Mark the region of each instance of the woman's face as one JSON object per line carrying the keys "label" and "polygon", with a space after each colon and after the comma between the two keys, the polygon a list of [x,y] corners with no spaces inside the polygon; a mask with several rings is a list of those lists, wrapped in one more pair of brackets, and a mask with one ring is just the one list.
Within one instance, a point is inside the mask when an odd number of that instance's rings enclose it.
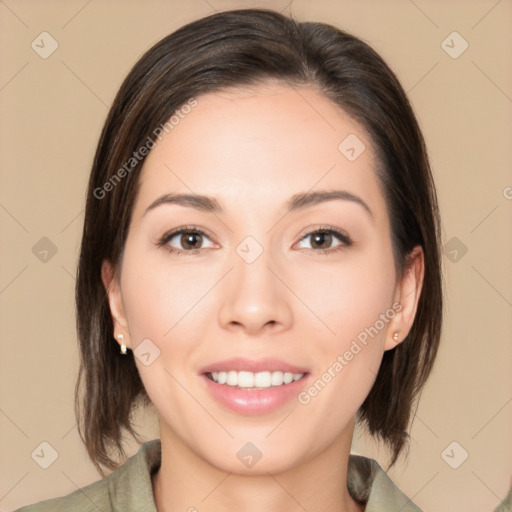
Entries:
{"label": "woman's face", "polygon": [[[109,283],[109,263],[104,264],[104,278],[115,323],[115,334],[124,333],[126,345],[135,350],[135,361],[148,394],[161,416],[161,437],[174,440],[214,466],[231,472],[281,471],[307,461],[337,443],[350,444],[354,416],[373,385],[384,350],[394,348],[393,333],[398,330],[401,341],[410,329],[415,310],[417,273],[396,282],[389,219],[383,194],[376,173],[376,159],[367,134],[339,108],[313,89],[269,85],[196,97],[197,104],[153,147],[145,162],[118,278]],[[185,200],[176,199],[183,194],[194,197]]]}

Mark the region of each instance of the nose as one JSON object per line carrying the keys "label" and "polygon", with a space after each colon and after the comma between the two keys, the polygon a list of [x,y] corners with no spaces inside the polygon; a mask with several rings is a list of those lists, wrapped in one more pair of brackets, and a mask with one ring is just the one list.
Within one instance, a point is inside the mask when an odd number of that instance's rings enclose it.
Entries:
{"label": "nose", "polygon": [[293,296],[286,284],[284,277],[267,255],[268,251],[264,251],[255,262],[248,263],[237,255],[234,256],[234,267],[224,281],[220,297],[221,305],[219,312],[219,323],[225,329],[232,331],[239,331],[252,336],[260,334],[274,334],[289,329],[293,321],[293,315],[290,300]]}

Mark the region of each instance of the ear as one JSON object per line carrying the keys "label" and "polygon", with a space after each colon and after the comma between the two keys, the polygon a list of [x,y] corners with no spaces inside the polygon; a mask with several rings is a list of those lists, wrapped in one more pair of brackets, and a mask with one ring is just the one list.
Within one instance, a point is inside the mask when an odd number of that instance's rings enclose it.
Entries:
{"label": "ear", "polygon": [[[411,252],[408,258],[407,265],[402,278],[397,284],[395,292],[395,303],[399,303],[401,307],[392,320],[388,328],[384,346],[384,350],[389,350],[394,348],[406,338],[409,333],[414,321],[422,288],[424,273],[424,254],[421,246],[416,246]],[[395,341],[394,336],[398,331],[398,336]]]}
{"label": "ear", "polygon": [[101,273],[102,281],[106,291],[114,327],[114,337],[121,345],[118,335],[122,334],[124,338],[123,342],[127,348],[131,348],[131,343],[129,337],[128,326],[122,302],[120,285],[118,277],[111,262],[105,259],[102,264]]}

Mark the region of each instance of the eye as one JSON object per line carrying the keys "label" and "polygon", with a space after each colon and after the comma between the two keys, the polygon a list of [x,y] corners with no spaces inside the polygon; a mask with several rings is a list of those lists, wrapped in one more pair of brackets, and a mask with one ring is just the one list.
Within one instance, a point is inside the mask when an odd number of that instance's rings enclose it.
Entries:
{"label": "eye", "polygon": [[342,232],[333,227],[323,227],[309,233],[299,241],[299,245],[310,238],[309,246],[300,246],[303,248],[310,249],[315,252],[324,253],[331,253],[344,248],[351,246],[353,242],[352,241],[348,234]]}
{"label": "eye", "polygon": [[[164,235],[157,244],[159,247],[164,246],[172,253],[176,253],[178,255],[182,255],[185,253],[194,254],[205,248],[213,247],[213,244],[205,232],[198,228],[191,226],[186,227],[175,230]],[[210,240],[210,245],[206,247],[202,246],[205,240]]]}

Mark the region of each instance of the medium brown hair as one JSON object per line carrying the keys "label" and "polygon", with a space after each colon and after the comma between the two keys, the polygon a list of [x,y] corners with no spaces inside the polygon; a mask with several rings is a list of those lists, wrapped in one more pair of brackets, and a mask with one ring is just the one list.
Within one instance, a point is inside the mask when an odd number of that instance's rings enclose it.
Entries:
{"label": "medium brown hair", "polygon": [[432,368],[439,344],[442,320],[442,290],[439,215],[435,190],[423,137],[407,97],[394,73],[371,47],[359,39],[329,24],[298,21],[273,11],[262,9],[245,9],[217,13],[190,23],[158,42],[140,58],[121,85],[105,122],[94,159],[88,187],[83,233],[77,273],[76,297],[80,366],[76,387],[75,411],[80,435],[95,466],[104,475],[101,465],[114,470],[125,456],[122,435],[125,431],[141,442],[131,423],[132,415],[137,406],[151,404],[139,375],[133,355],[120,356],[118,343],[113,339],[113,323],[101,275],[101,266],[104,259],[119,267],[139,184],[143,158],[122,175],[122,181],[114,180],[136,151],[191,98],[232,87],[242,87],[274,80],[293,86],[313,86],[359,123],[367,131],[378,158],[377,174],[382,185],[390,217],[394,259],[398,276],[402,276],[413,248],[418,245],[423,248],[425,271],[422,290],[415,319],[407,338],[393,349],[385,352],[375,383],[358,412],[357,419],[372,435],[388,444],[392,452],[391,467],[408,443],[408,429],[414,403]]}

